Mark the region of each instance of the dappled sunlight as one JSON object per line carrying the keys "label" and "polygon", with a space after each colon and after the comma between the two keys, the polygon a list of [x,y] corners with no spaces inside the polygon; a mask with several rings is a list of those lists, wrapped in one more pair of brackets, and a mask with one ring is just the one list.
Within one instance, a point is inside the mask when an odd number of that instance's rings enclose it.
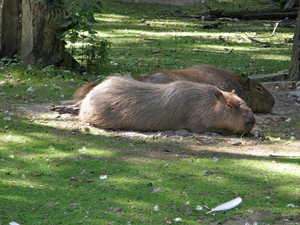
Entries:
{"label": "dappled sunlight", "polygon": [[276,54],[263,54],[259,53],[261,54],[255,54],[255,58],[257,59],[261,59],[276,60],[286,61],[290,62],[291,58],[291,56],[290,55],[282,54],[279,53],[275,55]]}
{"label": "dappled sunlight", "polygon": [[4,195],[6,196],[0,195],[0,200],[1,198],[3,202],[3,199],[5,199],[9,201],[18,202],[18,204],[24,203],[29,204],[33,204],[35,201],[34,200],[30,200],[27,198],[23,196],[17,195]]}
{"label": "dappled sunlight", "polygon": [[266,162],[259,161],[259,163],[257,163],[257,161],[250,162],[247,166],[253,168],[266,172],[269,172],[275,174],[276,172],[278,176],[285,174],[283,175],[287,176],[295,176],[295,179],[300,173],[300,165],[297,163],[281,163],[276,161],[276,159],[272,160],[274,161],[264,161]]}

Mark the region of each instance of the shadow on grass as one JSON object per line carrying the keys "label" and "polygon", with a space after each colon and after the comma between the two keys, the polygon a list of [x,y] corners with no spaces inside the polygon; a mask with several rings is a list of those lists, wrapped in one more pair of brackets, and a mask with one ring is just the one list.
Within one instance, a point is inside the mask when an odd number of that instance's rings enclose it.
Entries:
{"label": "shadow on grass", "polygon": [[[0,221],[4,224],[14,221],[24,224],[61,224],[87,223],[100,224],[110,223],[123,224],[129,222],[141,224],[151,221],[157,224],[165,223],[166,218],[180,217],[187,223],[194,224],[198,218],[212,222],[221,219],[229,219],[236,214],[245,213],[249,210],[258,210],[275,212],[296,213],[298,209],[293,210],[286,207],[289,203],[297,204],[299,197],[296,192],[299,178],[295,171],[299,170],[299,159],[277,158],[275,164],[273,158],[230,153],[211,150],[212,145],[201,146],[201,152],[191,148],[186,142],[168,141],[162,139],[152,140],[131,139],[117,136],[95,135],[70,132],[73,128],[61,129],[35,123],[29,124],[28,121],[19,120],[10,124],[8,130],[2,134],[0,151],[1,150],[1,212]],[[232,210],[220,215],[215,216],[205,214],[206,210],[200,211],[195,210],[197,205],[213,207],[238,196],[244,198],[239,211]],[[159,205],[160,211],[154,212],[154,205]],[[103,175],[107,175],[107,179],[99,179]]]}

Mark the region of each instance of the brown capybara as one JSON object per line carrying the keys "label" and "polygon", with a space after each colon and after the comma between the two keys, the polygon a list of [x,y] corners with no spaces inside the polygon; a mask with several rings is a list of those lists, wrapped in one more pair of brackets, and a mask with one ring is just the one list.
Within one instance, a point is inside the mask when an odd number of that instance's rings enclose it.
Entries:
{"label": "brown capybara", "polygon": [[73,98],[75,102],[77,102],[83,99],[93,88],[99,84],[100,83],[98,83],[94,81],[92,82],[88,82],[82,85],[77,89],[73,95]]}
{"label": "brown capybara", "polygon": [[[207,65],[201,65],[190,68],[174,70],[166,70],[154,71],[144,76],[138,77],[134,77],[134,79],[145,82],[156,83],[168,83],[173,82],[179,80],[185,80],[193,82],[203,83],[210,84],[216,86],[221,90],[231,92],[233,89],[237,95],[244,100],[247,105],[253,112],[264,113],[270,113],[274,105],[275,101],[271,93],[269,92],[263,87],[257,83],[249,79],[244,79],[239,76],[235,73],[230,71],[217,68]],[[83,99],[89,91],[93,89],[95,85],[91,85],[85,84],[83,89],[81,99]],[[82,86],[78,88],[79,90]]]}
{"label": "brown capybara", "polygon": [[247,133],[251,131],[255,123],[255,118],[252,112],[236,94],[223,91],[214,86],[185,81],[178,81],[167,84],[155,84],[137,81],[130,77],[113,76],[106,79],[92,90],[82,101],[79,117],[82,122],[92,124],[105,129],[122,130],[154,131],[165,130],[174,130],[185,129],[191,132],[217,132],[228,131],[236,133]]}
{"label": "brown capybara", "polygon": [[193,82],[204,83],[213,85],[224,91],[230,92],[234,90],[239,97],[244,100],[246,104],[253,112],[264,113],[270,113],[275,103],[274,98],[270,92],[263,87],[257,83],[249,79],[244,79],[239,76],[235,73],[230,71],[217,68],[207,65],[200,65],[191,68],[174,70],[166,70],[154,71],[144,76],[138,77],[134,79],[145,82],[158,83],[168,83],[173,82],[179,80],[185,80]]}

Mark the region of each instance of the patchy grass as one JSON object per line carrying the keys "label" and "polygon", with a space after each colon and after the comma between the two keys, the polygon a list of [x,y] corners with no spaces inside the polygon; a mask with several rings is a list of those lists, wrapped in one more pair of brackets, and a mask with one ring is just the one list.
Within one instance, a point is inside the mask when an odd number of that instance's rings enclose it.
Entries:
{"label": "patchy grass", "polygon": [[[299,117],[294,117],[289,125],[285,125],[284,119],[276,126],[270,126],[266,133],[270,140],[260,141],[245,137],[238,139],[244,143],[240,146],[233,146],[231,137],[178,139],[147,139],[123,137],[117,134],[108,132],[100,132],[95,127],[87,131],[77,121],[31,113],[23,114],[22,107],[29,109],[37,104],[48,103],[56,104],[61,100],[71,99],[74,91],[80,84],[96,77],[91,75],[78,75],[65,70],[48,67],[41,70],[26,68],[13,64],[6,65],[2,64],[0,70],[0,212],[0,224],[7,224],[13,220],[21,224],[132,224],[163,224],[179,217],[187,224],[233,224],[245,217],[251,222],[251,214],[258,214],[261,222],[272,224],[283,224],[283,219],[289,219],[291,223],[300,221],[299,214],[299,157],[270,157],[269,154],[276,154],[281,151],[286,155],[294,155],[299,149],[299,141],[278,140],[284,133],[286,126],[290,129],[299,127]],[[109,64],[99,71],[100,78],[120,71],[138,75],[159,68],[179,68],[205,63],[234,71],[244,76],[276,72],[288,68],[292,46],[283,40],[293,37],[293,29],[279,26],[272,38],[258,39],[271,42],[270,48],[260,44],[246,41],[237,35],[251,34],[268,35],[272,33],[273,27],[263,26],[271,23],[267,21],[251,21],[225,22],[215,30],[203,30],[201,25],[213,23],[183,17],[177,10],[193,15],[206,10],[202,4],[192,7],[186,7],[132,4],[104,0],[104,12],[96,18],[100,21],[98,27],[99,35],[112,42]],[[211,1],[214,7],[240,9],[240,4],[251,9],[261,2],[260,7],[275,7],[271,1],[245,1],[224,2]],[[207,210],[232,199],[238,196],[242,197],[243,201],[237,208],[225,212],[206,214]],[[194,49],[229,52],[233,48],[232,54],[201,53],[192,51]],[[202,206],[204,210],[195,210],[198,205]],[[30,86],[35,92],[27,92]],[[100,179],[103,175],[107,175],[107,179]],[[159,211],[154,210],[155,205],[159,207]],[[286,207],[291,203],[296,207]]]}
{"label": "patchy grass", "polygon": [[[209,64],[231,70],[243,76],[247,76],[255,74],[266,74],[288,69],[292,46],[284,40],[293,37],[294,28],[281,26],[277,28],[274,36],[267,38],[256,38],[262,42],[270,42],[270,46],[256,42],[246,40],[241,37],[246,34],[250,36],[270,36],[273,30],[274,22],[264,21],[251,21],[223,22],[215,29],[202,29],[203,25],[207,25],[215,22],[191,18],[190,15],[198,15],[208,9],[202,4],[186,7],[137,4],[127,3],[124,11],[124,3],[112,1],[104,1],[104,12],[97,18],[99,22],[98,28],[100,36],[112,42],[111,58],[110,65],[99,72],[103,75],[120,71],[127,72],[133,75],[139,75],[160,68],[184,68],[199,64]],[[255,9],[253,1],[242,6],[238,4],[217,1],[212,3],[213,7],[223,9],[230,6],[230,10]],[[233,49],[232,54],[225,54],[193,52],[193,49],[228,52]],[[272,4],[262,6],[268,8],[274,8],[279,6]]]}
{"label": "patchy grass", "polygon": [[[249,156],[226,151],[233,146],[225,145],[222,152],[218,152],[218,142],[206,143],[193,141],[193,148],[186,140],[181,142],[161,139],[153,140],[133,139],[102,133],[96,135],[92,129],[88,136],[84,131],[78,132],[72,131],[79,126],[77,122],[68,122],[66,127],[61,126],[62,121],[16,117],[11,121],[3,123],[5,117],[10,116],[2,113],[0,119],[2,125],[8,125],[7,129],[1,131],[0,146],[1,158],[1,214],[0,221],[4,224],[14,220],[22,224],[55,224],[62,223],[123,224],[128,222],[140,224],[148,223],[161,224],[167,220],[179,217],[187,224],[198,224],[199,219],[205,224],[222,223],[253,211],[270,212],[278,217],[276,221],[288,217],[296,217],[299,213],[299,158],[280,158],[276,159],[264,156]],[[198,205],[211,208],[241,195],[243,202],[239,207],[225,213],[205,214],[208,210],[195,210]],[[261,148],[267,148],[271,143],[266,143]],[[156,193],[150,193],[157,188],[162,188]],[[99,179],[103,175],[107,175],[107,179]],[[286,207],[292,203],[296,208]],[[245,145],[241,152],[250,147]],[[154,210],[155,205],[159,207],[159,211]],[[213,171],[211,174],[204,171]]]}

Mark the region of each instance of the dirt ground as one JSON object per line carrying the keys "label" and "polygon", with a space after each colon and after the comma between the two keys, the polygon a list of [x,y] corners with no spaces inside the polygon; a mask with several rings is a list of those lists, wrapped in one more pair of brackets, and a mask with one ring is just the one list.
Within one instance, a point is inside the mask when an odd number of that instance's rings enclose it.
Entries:
{"label": "dirt ground", "polygon": [[[300,157],[300,82],[269,82],[261,84],[265,87],[273,94],[276,102],[271,114],[255,114],[256,120],[256,124],[251,134],[243,137],[234,134],[227,136],[223,136],[219,134],[213,133],[198,134],[189,132],[185,130],[173,131],[150,132],[124,131],[108,131],[80,124],[76,116],[68,114],[60,114],[49,110],[54,106],[50,104],[28,105],[25,104],[17,106],[19,112],[33,116],[36,118],[41,117],[54,122],[47,123],[58,128],[69,129],[79,129],[82,133],[88,129],[93,130],[93,133],[105,135],[114,135],[119,137],[134,138],[138,138],[142,140],[153,139],[162,139],[166,140],[166,145],[163,149],[163,154],[156,149],[151,149],[151,145],[147,146],[147,154],[149,157],[162,158],[180,156],[178,157],[202,156],[214,158],[230,158],[234,157],[239,158],[264,157],[274,157],[275,161],[277,157]],[[272,224],[300,224],[300,217],[288,218],[283,215],[280,217],[269,212],[249,212],[248,217],[237,217],[235,221],[227,221],[223,224],[239,224],[243,225],[248,224],[269,224],[263,221],[269,220],[273,221]],[[128,153],[142,156],[144,152],[139,149],[133,149],[131,148]],[[169,146],[172,141],[172,147]]]}
{"label": "dirt ground", "polygon": [[[300,158],[300,82],[267,82],[261,84],[272,93],[275,99],[275,104],[271,114],[255,114],[256,120],[256,124],[251,134],[244,137],[234,134],[225,136],[215,133],[207,133],[203,134],[191,133],[185,130],[173,131],[149,132],[123,131],[106,131],[93,127],[87,128],[92,129],[97,133],[106,133],[130,138],[153,139],[163,138],[169,140],[183,140],[187,142],[192,139],[197,139],[201,144],[210,143],[207,147],[211,147],[216,151],[224,152],[223,145],[233,145],[237,148],[226,148],[227,152],[250,155],[265,156],[273,155],[280,156],[299,156]],[[85,130],[87,126],[81,125],[77,121],[79,117],[69,114],[60,114],[50,110],[54,105],[50,104],[30,105],[23,104],[16,106],[21,113],[52,120],[56,127],[66,128],[68,127],[72,128],[76,127],[80,129]],[[258,145],[258,143],[264,143],[263,147]],[[196,145],[192,141],[189,145]],[[217,151],[214,145],[218,146]],[[56,122],[61,121],[61,123]]]}

